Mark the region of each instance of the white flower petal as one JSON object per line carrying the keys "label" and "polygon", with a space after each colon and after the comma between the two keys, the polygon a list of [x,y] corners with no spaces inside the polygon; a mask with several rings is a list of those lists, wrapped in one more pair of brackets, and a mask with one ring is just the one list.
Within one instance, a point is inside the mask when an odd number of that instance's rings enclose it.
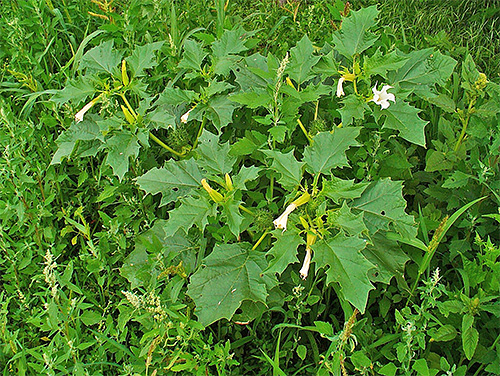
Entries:
{"label": "white flower petal", "polygon": [[310,248],[306,248],[306,253],[301,270],[299,272],[301,278],[305,280],[307,278],[311,260],[312,257]]}
{"label": "white flower petal", "polygon": [[372,89],[374,95],[371,101],[375,102],[376,104],[381,106],[381,109],[387,109],[390,105],[389,101],[391,101],[395,102],[395,95],[391,93],[387,93],[387,90],[393,88],[392,86],[388,85],[384,85],[381,91],[377,90],[377,83]]}
{"label": "white flower petal", "polygon": [[278,218],[273,221],[273,223],[276,229],[283,229],[283,233],[285,231],[287,227],[287,223],[289,214],[295,210],[297,206],[293,203],[289,205],[288,206],[285,210]]}
{"label": "white flower petal", "polygon": [[343,83],[345,80],[345,78],[344,77],[340,77],[340,78],[337,85],[336,96],[339,97],[344,96],[345,94],[343,90]]}
{"label": "white flower petal", "polygon": [[187,123],[189,116],[190,113],[192,109],[186,112],[186,113],[182,115],[180,119],[182,123]]}
{"label": "white flower petal", "polygon": [[82,121],[85,114],[94,104],[94,101],[91,101],[85,105],[76,115],[75,113],[75,122],[78,123]]}

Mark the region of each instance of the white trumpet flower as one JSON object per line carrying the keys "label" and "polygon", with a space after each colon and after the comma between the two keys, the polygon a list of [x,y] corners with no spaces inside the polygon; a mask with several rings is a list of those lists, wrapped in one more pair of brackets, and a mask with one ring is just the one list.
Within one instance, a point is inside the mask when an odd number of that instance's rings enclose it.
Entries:
{"label": "white trumpet flower", "polygon": [[312,256],[311,250],[310,248],[306,248],[306,254],[303,263],[302,267],[299,272],[300,275],[303,280],[304,280],[307,278],[311,260]]}
{"label": "white trumpet flower", "polygon": [[95,103],[94,100],[93,100],[88,103],[76,114],[75,115],[75,122],[78,123],[82,121],[85,114]]}
{"label": "white trumpet flower", "polygon": [[276,229],[283,229],[283,233],[286,230],[287,226],[288,217],[290,213],[294,211],[297,207],[297,205],[293,203],[289,205],[288,206],[285,210],[278,218],[273,221],[273,223]]}
{"label": "white trumpet flower", "polygon": [[342,75],[339,80],[337,86],[336,95],[337,97],[341,97],[345,95],[344,91],[343,90],[343,83],[345,80],[345,79]]}
{"label": "white trumpet flower", "polygon": [[191,108],[190,110],[186,112],[186,113],[182,115],[180,119],[183,124],[187,123],[189,116],[189,115],[192,110]]}
{"label": "white trumpet flower", "polygon": [[372,100],[370,100],[381,106],[381,109],[386,109],[390,106],[389,100],[395,102],[395,98],[394,94],[390,93],[387,93],[387,90],[393,88],[392,86],[388,85],[383,86],[381,90],[377,90],[377,85],[374,86],[372,90],[374,95]]}

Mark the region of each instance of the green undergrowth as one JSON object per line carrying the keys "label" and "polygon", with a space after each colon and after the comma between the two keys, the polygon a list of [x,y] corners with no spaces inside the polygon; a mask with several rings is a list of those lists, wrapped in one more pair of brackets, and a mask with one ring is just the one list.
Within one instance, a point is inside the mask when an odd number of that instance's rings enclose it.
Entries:
{"label": "green undergrowth", "polygon": [[498,84],[498,9],[486,1],[405,2],[341,1],[88,1],[20,0],[3,5],[0,22],[0,371],[4,375],[296,375],[475,376],[500,374],[500,178],[500,88]]}

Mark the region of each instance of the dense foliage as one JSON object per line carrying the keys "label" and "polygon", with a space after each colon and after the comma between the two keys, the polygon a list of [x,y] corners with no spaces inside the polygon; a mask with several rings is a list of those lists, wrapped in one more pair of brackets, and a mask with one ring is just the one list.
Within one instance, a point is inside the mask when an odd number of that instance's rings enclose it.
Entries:
{"label": "dense foliage", "polygon": [[[451,48],[447,35],[398,34],[388,2],[382,6],[334,1],[247,2],[217,0],[208,7],[199,1],[61,2],[46,0],[15,1],[3,8],[0,23],[1,50],[0,142],[2,146],[0,192],[0,363],[3,374],[148,375],[194,374],[199,375],[500,375],[500,178],[500,89],[494,63],[477,49]],[[484,9],[482,23],[494,28],[496,8]],[[394,4],[392,12],[405,10]]]}

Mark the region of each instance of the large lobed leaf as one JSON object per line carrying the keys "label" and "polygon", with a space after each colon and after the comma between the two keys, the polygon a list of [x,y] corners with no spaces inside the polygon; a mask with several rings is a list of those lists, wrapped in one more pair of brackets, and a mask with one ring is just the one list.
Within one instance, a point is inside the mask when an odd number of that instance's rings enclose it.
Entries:
{"label": "large lobed leaf", "polygon": [[359,54],[374,44],[379,37],[367,31],[376,24],[375,20],[378,14],[378,11],[374,5],[351,13],[350,17],[343,20],[341,29],[333,34],[333,42],[337,51],[346,57],[351,58],[354,54]]}
{"label": "large lobed leaf", "polygon": [[392,181],[389,179],[383,179],[370,184],[363,193],[360,198],[355,199],[351,207],[364,212],[364,219],[368,229],[372,235],[379,230],[389,230],[391,224],[396,231],[407,237],[412,238],[416,236],[417,229],[414,224],[414,218],[405,212],[406,202],[402,194],[402,182]]}
{"label": "large lobed leaf", "polygon": [[103,42],[99,45],[91,49],[83,55],[82,59],[79,66],[80,70],[86,69],[97,73],[106,72],[111,74],[121,61],[122,53],[113,48],[114,44],[114,40],[108,40],[110,41]]}
{"label": "large lobed leaf", "polygon": [[236,244],[217,244],[212,253],[203,260],[203,265],[191,277],[187,293],[194,301],[196,305],[195,312],[200,323],[205,326],[223,318],[230,320],[242,302],[248,300],[265,304],[267,295],[266,280],[262,273],[267,264],[263,253],[251,250],[251,245],[247,243],[240,243]]}
{"label": "large lobed leaf", "polygon": [[304,163],[297,161],[292,151],[286,153],[282,153],[278,151],[270,150],[263,150],[264,154],[272,159],[272,163],[270,167],[271,170],[277,172],[279,176],[276,181],[281,184],[284,188],[293,190],[300,184],[302,177]]}
{"label": "large lobed leaf", "polygon": [[385,114],[385,120],[382,127],[396,130],[399,132],[399,136],[415,144],[425,147],[425,136],[424,129],[428,122],[421,119],[418,115],[420,110],[410,105],[406,102],[402,100],[399,100],[388,108],[383,110],[377,109],[375,113],[378,121]]}
{"label": "large lobed leaf", "polygon": [[355,139],[359,135],[360,129],[351,127],[349,128],[337,128],[334,133],[324,132],[318,133],[313,140],[313,144],[305,149],[303,161],[306,162],[307,168],[311,173],[315,174],[319,173],[326,174],[330,174],[333,168],[340,167],[349,166],[345,153],[350,147],[359,145]]}
{"label": "large lobed leaf", "polygon": [[168,161],[163,168],[153,168],[143,175],[137,178],[137,183],[145,192],[153,194],[162,193],[161,205],[164,205],[179,198],[187,195],[194,189],[201,187],[201,180],[203,176],[195,161],[191,159],[189,160],[176,161],[172,160]]}
{"label": "large lobed leaf", "polygon": [[365,247],[367,241],[357,237],[348,237],[341,233],[333,238],[322,240],[314,244],[312,248],[314,252],[313,259],[317,267],[326,269],[326,283],[338,282],[341,288],[342,293],[346,299],[363,313],[366,307],[369,291],[374,289],[368,276],[368,271],[375,266],[367,260],[361,252]]}
{"label": "large lobed leaf", "polygon": [[320,57],[313,55],[314,49],[313,44],[305,34],[304,37],[298,42],[296,46],[291,49],[291,55],[289,64],[286,71],[289,75],[291,79],[295,80],[299,85],[305,81],[313,77],[312,70],[313,66],[319,61]]}
{"label": "large lobed leaf", "polygon": [[299,245],[304,244],[304,240],[297,232],[290,228],[288,231],[276,230],[273,233],[274,237],[277,239],[273,246],[266,254],[267,256],[271,256],[268,267],[265,272],[273,274],[277,273],[281,274],[286,269],[288,265],[299,261],[297,257],[297,249]]}

